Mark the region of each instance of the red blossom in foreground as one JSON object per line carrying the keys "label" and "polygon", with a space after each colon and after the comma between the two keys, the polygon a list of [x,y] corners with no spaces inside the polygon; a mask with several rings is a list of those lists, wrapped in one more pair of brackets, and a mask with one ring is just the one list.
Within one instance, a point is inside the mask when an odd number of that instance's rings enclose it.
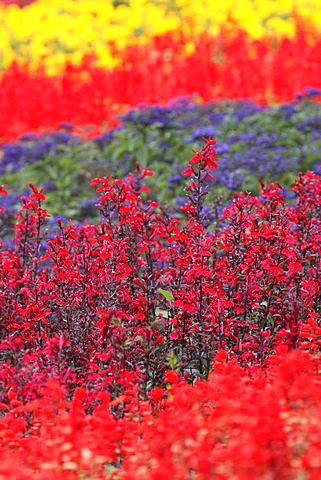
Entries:
{"label": "red blossom in foreground", "polygon": [[[81,387],[76,389],[72,400],[65,400],[65,393],[57,382],[51,380],[44,385],[38,399],[23,405],[12,398],[11,411],[3,413],[0,423],[0,475],[8,479],[60,480],[81,478],[132,480],[136,479],[153,480],[161,478],[180,479],[184,478],[253,480],[306,478],[317,480],[320,476],[321,435],[319,425],[321,413],[320,401],[321,385],[319,376],[320,357],[301,351],[285,352],[284,347],[281,356],[272,356],[267,371],[259,370],[251,377],[235,360],[228,362],[222,351],[216,356],[215,367],[207,382],[199,381],[193,386],[178,382],[173,374],[168,372],[168,379],[172,383],[165,389],[155,388],[149,397],[152,403],[137,399],[135,391],[114,401],[104,392],[96,392],[96,405],[90,415],[85,408],[86,391]],[[122,405],[123,416],[116,420],[113,410]]]}

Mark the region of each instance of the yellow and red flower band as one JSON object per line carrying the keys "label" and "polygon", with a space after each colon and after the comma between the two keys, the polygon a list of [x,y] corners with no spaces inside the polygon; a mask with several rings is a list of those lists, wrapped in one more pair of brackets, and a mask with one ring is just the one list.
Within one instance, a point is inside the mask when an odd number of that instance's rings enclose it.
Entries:
{"label": "yellow and red flower band", "polygon": [[196,95],[204,101],[219,99],[251,98],[258,102],[275,102],[291,100],[305,86],[320,88],[321,8],[320,0],[230,0],[223,2],[208,0],[103,0],[39,0],[31,3],[20,0],[20,4],[10,1],[0,3],[0,103],[3,119],[0,129],[0,139],[12,138],[30,129],[51,128],[66,120],[79,125],[111,125],[118,112],[141,103],[163,103],[174,97],[185,95]]}

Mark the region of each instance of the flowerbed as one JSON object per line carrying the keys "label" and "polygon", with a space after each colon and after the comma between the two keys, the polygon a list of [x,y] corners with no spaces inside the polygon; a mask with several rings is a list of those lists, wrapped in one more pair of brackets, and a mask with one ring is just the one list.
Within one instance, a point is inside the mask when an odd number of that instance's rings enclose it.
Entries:
{"label": "flowerbed", "polygon": [[30,130],[42,131],[57,128],[62,121],[68,121],[80,126],[93,125],[103,130],[113,126],[117,115],[141,103],[164,104],[174,97],[185,95],[196,95],[204,102],[225,99],[253,99],[259,104],[292,101],[295,95],[307,86],[320,89],[320,10],[317,2],[311,2],[309,9],[299,2],[275,6],[242,0],[240,9],[232,2],[220,8],[210,1],[211,8],[200,8],[199,1],[168,3],[160,6],[153,2],[105,2],[103,9],[100,2],[68,1],[58,3],[39,0],[24,8],[0,6],[0,22],[3,26],[1,39],[3,47],[0,53],[0,106],[2,117],[0,128],[0,142],[14,139]]}
{"label": "flowerbed", "polygon": [[195,478],[206,480],[210,478],[246,480],[273,478],[283,480],[303,478],[317,480],[320,476],[320,432],[318,427],[320,420],[320,385],[316,358],[298,351],[288,353],[281,349],[269,366],[268,372],[249,377],[235,362],[226,363],[224,355],[217,356],[214,371],[207,382],[199,382],[193,387],[177,381],[170,375],[163,401],[161,390],[154,393],[153,408],[149,402],[137,402],[133,391],[120,402],[124,416],[118,420],[110,411],[116,407],[110,403],[108,395],[98,395],[94,414],[85,413],[83,405],[86,394],[81,387],[76,390],[73,401],[67,402],[59,385],[52,382],[43,389],[41,399],[29,403],[27,409],[12,398],[13,408],[0,423],[7,433],[0,440],[1,451],[0,476],[13,480],[46,479],[50,480],[97,479],[155,480],[162,478],[183,479]]}
{"label": "flowerbed", "polygon": [[[303,99],[276,107],[259,107],[249,102],[216,102],[206,106],[184,100],[173,102],[164,107],[158,106],[133,110],[121,117],[122,125],[102,135],[92,132],[92,138],[87,141],[71,125],[65,124],[62,131],[40,136],[26,134],[19,142],[4,144],[0,168],[0,183],[7,183],[9,195],[4,199],[6,209],[4,225],[9,233],[22,194],[26,194],[30,182],[45,188],[47,195],[47,210],[54,218],[64,213],[65,218],[93,221],[97,219],[95,192],[87,186],[92,177],[106,172],[115,177],[122,177],[134,169],[137,161],[143,167],[150,166],[155,172],[155,176],[147,179],[153,200],[170,203],[178,214],[184,201],[184,179],[181,174],[191,149],[201,147],[203,135],[214,135],[220,139],[217,148],[220,158],[215,182],[208,181],[211,186],[207,202],[219,210],[231,200],[234,191],[250,190],[254,195],[259,193],[259,178],[277,180],[288,189],[300,171],[313,170],[319,174],[320,152],[320,104],[311,102],[309,89]],[[284,191],[289,200],[293,194],[288,190]]]}
{"label": "flowerbed", "polygon": [[281,1],[276,5],[270,2],[263,3],[259,0],[231,0],[222,4],[214,3],[209,0],[192,0],[188,2],[181,0],[157,2],[151,2],[144,0],[107,0],[103,4],[98,0],[81,0],[77,2],[62,0],[58,4],[53,0],[37,0],[22,8],[14,5],[6,6],[3,0],[0,4],[0,23],[6,27],[2,32],[1,64],[3,68],[8,68],[15,60],[22,64],[27,60],[34,67],[44,65],[50,75],[57,73],[68,61],[75,65],[80,64],[83,57],[94,53],[100,66],[111,68],[123,62],[119,51],[129,46],[139,46],[148,44],[151,39],[174,32],[182,32],[186,37],[181,52],[193,53],[195,37],[206,32],[212,37],[220,34],[222,25],[232,36],[235,28],[242,30],[249,37],[256,40],[266,39],[295,38],[299,22],[310,31],[310,41],[314,40],[313,35],[321,30],[321,10],[318,0],[313,0],[308,3],[294,0]]}
{"label": "flowerbed", "polygon": [[103,130],[115,125],[116,115],[142,103],[151,104],[164,104],[174,97],[196,95],[204,102],[229,99],[252,99],[259,104],[290,101],[307,85],[320,90],[320,37],[316,38],[312,47],[309,42],[309,36],[302,31],[293,41],[285,39],[272,48],[273,41],[253,41],[241,31],[231,38],[223,32],[219,37],[211,37],[205,34],[195,40],[195,52],[186,56],[184,50],[187,39],[185,35],[177,33],[154,38],[147,46],[131,46],[121,52],[122,64],[112,70],[99,68],[91,57],[86,58],[80,66],[67,65],[59,76],[50,77],[41,69],[32,72],[28,66],[18,66],[14,64],[6,69],[0,80],[0,105],[3,120],[0,127],[0,141],[11,140],[28,131],[46,130],[58,127],[61,122],[66,121],[82,126],[97,126]]}
{"label": "flowerbed", "polygon": [[[220,223],[210,227],[204,201],[207,192],[206,181],[218,165],[213,142],[208,138],[203,148],[192,157],[183,175],[188,179],[186,203],[181,209],[186,218],[182,220],[167,213],[166,207],[148,199],[144,178],[152,174],[148,168],[140,168],[123,180],[112,180],[109,176],[91,181],[98,189],[101,220],[93,225],[85,223],[81,226],[64,225],[58,220],[59,233],[46,241],[43,229],[47,214],[42,205],[45,195],[31,184],[32,196],[23,198],[12,248],[1,250],[1,309],[3,316],[1,331],[1,396],[3,449],[23,460],[15,475],[24,478],[32,472],[42,478],[57,474],[64,478],[81,478],[82,474],[102,478],[155,478],[166,472],[176,478],[204,478],[213,472],[220,478],[244,478],[250,473],[252,453],[257,452],[255,479],[274,474],[280,478],[290,478],[293,471],[315,478],[320,467],[312,458],[317,441],[314,435],[315,397],[319,382],[311,377],[308,399],[293,386],[298,403],[286,405],[273,401],[275,391],[289,389],[301,360],[308,372],[318,372],[320,329],[318,325],[320,302],[320,177],[311,172],[300,176],[293,188],[298,200],[293,206],[286,205],[278,183],[263,185],[259,198],[240,193],[224,212]],[[226,422],[231,412],[240,408],[236,396],[231,402],[229,415],[209,389],[208,406],[203,406],[205,385],[197,382],[195,387],[185,387],[186,383],[215,378],[215,366],[234,359],[234,363],[225,366],[213,392],[226,388],[227,396],[233,378],[243,372],[240,387],[246,396],[258,398],[257,387],[268,390],[270,410],[277,410],[281,431],[263,423],[268,420],[268,410],[259,403],[252,409],[241,410],[239,420]],[[175,420],[176,405],[182,403],[182,413],[190,409],[189,388],[199,417],[187,433]],[[252,441],[241,455],[242,462],[231,463],[239,436],[252,411],[251,428],[241,433]],[[107,444],[96,443],[95,426],[102,415]],[[289,350],[307,352],[283,359],[285,367],[270,367],[280,361],[275,354]],[[295,412],[298,407],[307,416],[298,434]],[[206,430],[204,421],[213,414],[214,432]],[[205,465],[200,461],[208,448],[213,453]],[[163,462],[168,448],[174,454],[170,463]],[[232,372],[226,384],[222,381],[225,370]],[[170,384],[178,385],[172,398]],[[159,445],[153,429],[154,422],[159,435]],[[77,427],[82,431],[82,437],[74,436]],[[8,467],[4,459],[2,468],[7,476]],[[51,448],[54,444],[56,451],[53,461]],[[263,442],[256,446],[259,435]],[[136,452],[137,442],[143,447]]]}
{"label": "flowerbed", "polygon": [[[320,7],[317,2],[266,2],[247,0],[216,3],[198,0],[169,2],[119,1],[7,1],[0,2],[0,143],[0,480],[120,479],[316,480],[320,479],[320,290],[321,247],[320,106]],[[193,147],[193,157],[185,164]]]}

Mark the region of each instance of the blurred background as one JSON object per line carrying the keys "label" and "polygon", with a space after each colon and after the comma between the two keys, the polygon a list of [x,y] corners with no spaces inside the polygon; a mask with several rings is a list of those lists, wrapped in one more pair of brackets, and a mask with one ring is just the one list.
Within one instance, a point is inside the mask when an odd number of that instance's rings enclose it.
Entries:
{"label": "blurred background", "polygon": [[321,0],[227,0],[223,2],[212,0],[49,0],[23,1],[1,0],[0,6],[0,142],[11,140],[28,131],[43,131],[57,127],[62,121],[81,126],[98,126],[102,131],[117,125],[117,115],[141,104],[164,104],[174,97],[191,96],[199,102],[227,99],[252,99],[260,105],[292,101],[296,94],[310,86],[310,92],[321,87]]}

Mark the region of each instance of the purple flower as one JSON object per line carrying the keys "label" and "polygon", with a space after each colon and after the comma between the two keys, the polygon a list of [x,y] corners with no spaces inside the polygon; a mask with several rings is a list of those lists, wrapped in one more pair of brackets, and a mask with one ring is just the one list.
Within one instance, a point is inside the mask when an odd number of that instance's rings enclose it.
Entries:
{"label": "purple flower", "polygon": [[216,129],[212,126],[206,126],[204,127],[198,128],[193,131],[188,138],[184,140],[184,143],[192,143],[203,138],[204,137],[218,137],[219,135]]}
{"label": "purple flower", "polygon": [[182,175],[177,173],[178,174],[175,174],[167,178],[166,177],[166,181],[170,183],[181,182],[182,180]]}
{"label": "purple flower", "polygon": [[296,95],[296,99],[298,100],[302,100],[305,98],[309,98],[321,95],[321,90],[313,87],[307,86],[303,88],[303,93],[297,93]]}

